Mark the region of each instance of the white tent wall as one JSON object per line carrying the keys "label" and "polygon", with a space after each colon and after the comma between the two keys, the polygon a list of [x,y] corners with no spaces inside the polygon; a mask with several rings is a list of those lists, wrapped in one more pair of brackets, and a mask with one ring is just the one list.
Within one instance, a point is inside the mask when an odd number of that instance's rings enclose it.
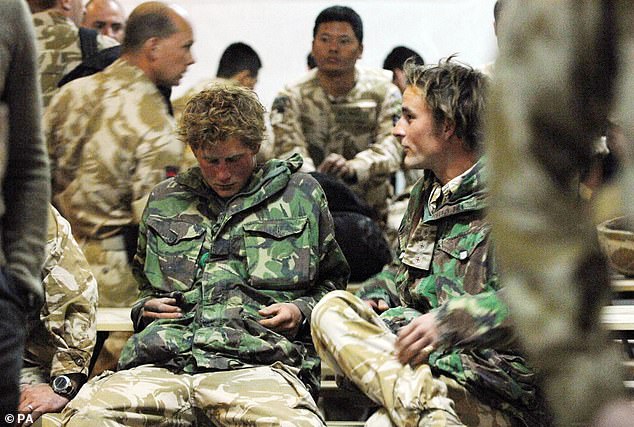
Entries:
{"label": "white tent wall", "polygon": [[[350,1],[298,0],[174,0],[170,2],[182,6],[189,14],[194,25],[195,42],[193,50],[197,63],[191,66],[178,87],[173,89],[176,96],[198,81],[216,74],[219,59],[226,46],[232,42],[241,41],[251,45],[259,54],[263,64],[256,90],[265,106],[269,109],[276,94],[283,85],[296,79],[306,71],[306,55],[310,51],[314,21],[320,10],[335,4],[349,6],[358,12],[364,23],[364,53],[359,65],[370,67],[381,67],[386,54],[396,45],[404,45],[418,51],[428,64],[457,52],[460,61],[476,66],[492,61],[497,53],[493,25],[493,6],[496,0],[364,0]],[[127,14],[143,1],[133,0],[121,0]]]}

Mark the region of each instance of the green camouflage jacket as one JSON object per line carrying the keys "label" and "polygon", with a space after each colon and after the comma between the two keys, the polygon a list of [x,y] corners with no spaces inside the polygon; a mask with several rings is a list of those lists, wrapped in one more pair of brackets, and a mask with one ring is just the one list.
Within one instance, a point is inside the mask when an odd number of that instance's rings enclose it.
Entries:
{"label": "green camouflage jacket", "polygon": [[84,255],[72,235],[70,224],[50,205],[48,221],[48,231],[45,262],[42,271],[43,284],[45,292],[45,303],[35,318],[29,318],[29,332],[25,346],[24,358],[25,366],[36,366],[41,368],[43,378],[72,373],[81,373],[88,376],[89,363],[96,341],[96,329],[95,322],[97,299],[97,284]]}
{"label": "green camouflage jacket", "polygon": [[[422,313],[435,312],[440,335],[440,346],[430,355],[429,364],[435,374],[453,378],[486,403],[505,411],[527,426],[541,425],[546,418],[543,412],[535,375],[518,349],[516,338],[508,318],[508,309],[500,296],[501,289],[492,255],[489,225],[485,219],[487,193],[483,185],[484,163],[483,158],[469,171],[432,212],[428,200],[438,181],[430,170],[413,188],[409,205],[399,231],[399,256],[392,265],[365,283],[358,295],[363,299],[380,298],[390,302],[393,307],[381,315],[394,332]],[[495,348],[481,347],[483,342],[496,342]]]}
{"label": "green camouflage jacket", "polygon": [[358,182],[352,185],[353,190],[373,207],[381,218],[386,215],[387,201],[392,194],[392,188],[389,181],[391,174],[401,168],[402,158],[402,149],[396,138],[392,136],[393,119],[400,115],[401,96],[397,87],[392,84],[390,73],[383,70],[357,68],[355,85],[345,96],[334,98],[327,95],[318,82],[316,70],[312,70],[299,81],[283,89],[274,100],[270,117],[274,134],[273,155],[278,158],[288,157],[292,153],[300,153],[305,161],[302,171],[311,172],[331,153],[337,153],[349,160],[348,165],[355,170]]}
{"label": "green camouflage jacket", "polygon": [[[82,55],[79,36],[79,28],[69,19],[53,9],[33,14],[33,20],[36,36],[36,43],[38,54],[38,67],[40,75],[44,107],[48,105],[52,97],[58,90],[57,85],[61,78],[80,64],[82,60]],[[118,45],[117,41],[108,37],[98,34],[97,39],[97,46],[99,50]]]}
{"label": "green camouflage jacket", "polygon": [[[186,373],[235,369],[280,361],[299,370],[299,378],[315,393],[318,388],[320,363],[313,348],[308,325],[313,307],[323,295],[332,290],[345,288],[349,272],[347,263],[335,240],[332,220],[323,191],[313,178],[297,171],[301,165],[301,156],[295,155],[286,161],[272,160],[256,170],[249,183],[240,193],[225,201],[216,196],[203,179],[199,168],[193,168],[158,185],[151,194],[141,222],[138,250],[132,267],[140,284],[141,298],[133,307],[132,315],[137,333],[128,341],[119,361],[119,369],[150,363]],[[275,302],[291,302],[297,305],[308,321],[293,341],[260,325],[258,310]],[[144,326],[140,310],[147,298],[174,296],[180,303],[184,316],[176,320],[156,320]]]}

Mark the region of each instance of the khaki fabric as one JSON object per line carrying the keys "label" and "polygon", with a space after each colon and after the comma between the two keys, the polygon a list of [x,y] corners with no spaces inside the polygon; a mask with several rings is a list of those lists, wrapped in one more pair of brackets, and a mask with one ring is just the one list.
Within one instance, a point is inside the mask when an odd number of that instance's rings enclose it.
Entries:
{"label": "khaki fabric", "polygon": [[318,353],[334,370],[337,376],[344,376],[351,381],[365,394],[383,408],[368,420],[368,426],[461,426],[466,424],[457,414],[456,401],[460,404],[459,409],[465,411],[464,418],[476,423],[470,425],[511,426],[504,414],[480,402],[454,381],[445,377],[437,377],[432,374],[429,365],[423,364],[415,368],[400,363],[396,357],[394,344],[396,337],[378,316],[360,299],[345,291],[334,291],[323,298],[313,311],[312,324],[313,336]]}
{"label": "khaki fabric", "polygon": [[296,377],[297,371],[278,362],[272,365],[238,370],[203,373],[193,375],[175,374],[166,369],[146,365],[116,373],[108,372],[86,384],[75,399],[69,403],[63,413],[64,425],[73,427],[118,426],[254,426],[318,427],[325,425],[314,401],[301,381]]}

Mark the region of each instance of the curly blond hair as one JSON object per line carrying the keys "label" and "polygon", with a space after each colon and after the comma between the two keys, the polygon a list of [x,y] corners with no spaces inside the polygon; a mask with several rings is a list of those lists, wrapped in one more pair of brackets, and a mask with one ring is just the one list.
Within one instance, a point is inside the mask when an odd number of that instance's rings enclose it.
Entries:
{"label": "curly blond hair", "polygon": [[265,134],[264,114],[265,110],[254,91],[237,85],[227,84],[215,84],[193,96],[187,103],[179,122],[178,132],[180,139],[194,150],[212,148],[218,141],[224,141],[232,137],[236,138],[252,150],[258,151]]}

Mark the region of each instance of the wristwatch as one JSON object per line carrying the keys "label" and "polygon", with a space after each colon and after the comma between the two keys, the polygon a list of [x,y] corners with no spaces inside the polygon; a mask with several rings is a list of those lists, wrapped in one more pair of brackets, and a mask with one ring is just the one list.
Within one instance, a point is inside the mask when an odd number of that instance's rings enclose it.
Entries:
{"label": "wristwatch", "polygon": [[53,378],[51,382],[51,386],[54,392],[59,395],[68,399],[72,399],[76,393],[76,391],[72,381],[67,375],[60,375]]}

